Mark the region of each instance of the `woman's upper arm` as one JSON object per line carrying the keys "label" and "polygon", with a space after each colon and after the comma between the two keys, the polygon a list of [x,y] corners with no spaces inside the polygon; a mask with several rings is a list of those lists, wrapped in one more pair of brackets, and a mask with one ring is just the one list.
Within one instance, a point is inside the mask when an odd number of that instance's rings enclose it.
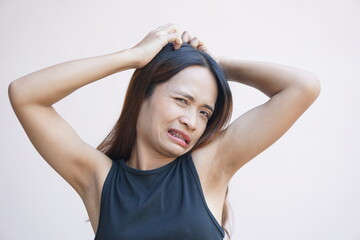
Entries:
{"label": "woman's upper arm", "polygon": [[34,146],[40,154],[56,172],[58,172],[81,196],[91,187],[93,187],[95,182],[98,177],[104,177],[99,175],[111,166],[111,160],[105,155],[83,141],[66,121],[57,113],[53,107],[41,106],[42,105],[17,106],[13,103],[14,110],[26,133]]}
{"label": "woman's upper arm", "polygon": [[216,150],[216,158],[221,161],[221,166],[229,180],[237,170],[271,145],[283,135],[312,103],[317,97],[320,90],[319,83],[316,77],[310,74],[303,77],[309,78],[302,84],[296,85],[278,93],[272,97],[265,103],[250,110],[239,117],[226,129],[222,133],[215,141],[213,145]]}

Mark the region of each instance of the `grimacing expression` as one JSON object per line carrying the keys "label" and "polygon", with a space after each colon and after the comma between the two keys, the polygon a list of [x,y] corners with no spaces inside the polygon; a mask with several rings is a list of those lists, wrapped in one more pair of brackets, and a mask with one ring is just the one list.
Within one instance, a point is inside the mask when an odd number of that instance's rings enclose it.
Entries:
{"label": "grimacing expression", "polygon": [[205,131],[206,125],[214,110],[218,92],[216,80],[210,70],[201,66],[190,66],[181,71],[166,82],[156,86],[151,96],[142,104],[138,119],[136,131],[137,131],[137,141],[149,147],[159,154],[170,157],[177,157],[191,150]]}

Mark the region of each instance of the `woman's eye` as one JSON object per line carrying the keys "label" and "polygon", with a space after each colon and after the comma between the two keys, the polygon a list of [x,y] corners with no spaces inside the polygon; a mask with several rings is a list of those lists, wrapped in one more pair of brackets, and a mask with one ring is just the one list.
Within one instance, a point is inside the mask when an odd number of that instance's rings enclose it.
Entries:
{"label": "woman's eye", "polygon": [[205,111],[201,111],[201,114],[207,118],[205,119],[210,119],[211,115],[207,112]]}
{"label": "woman's eye", "polygon": [[187,101],[184,99],[180,98],[176,98],[176,100],[182,103],[187,104]]}

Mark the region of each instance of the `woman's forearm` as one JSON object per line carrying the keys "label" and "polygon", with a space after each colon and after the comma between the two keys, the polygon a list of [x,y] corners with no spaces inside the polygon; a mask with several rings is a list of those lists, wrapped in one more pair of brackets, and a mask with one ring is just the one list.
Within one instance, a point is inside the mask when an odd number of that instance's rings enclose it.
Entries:
{"label": "woman's forearm", "polygon": [[311,74],[311,73],[294,68],[277,64],[260,62],[223,59],[221,61],[221,66],[229,80],[237,82],[251,86],[259,90],[268,96],[271,97],[284,90],[291,88],[306,88],[310,90],[315,90],[319,87],[319,83],[315,75]]}
{"label": "woman's forearm", "polygon": [[32,105],[35,104],[46,106],[50,106],[68,95],[74,91],[88,84],[117,72],[132,68],[135,64],[135,60],[131,51],[128,50],[118,52],[101,56],[71,61],[52,66],[35,72],[20,78],[12,82],[9,87],[9,94],[12,104],[16,106]]}

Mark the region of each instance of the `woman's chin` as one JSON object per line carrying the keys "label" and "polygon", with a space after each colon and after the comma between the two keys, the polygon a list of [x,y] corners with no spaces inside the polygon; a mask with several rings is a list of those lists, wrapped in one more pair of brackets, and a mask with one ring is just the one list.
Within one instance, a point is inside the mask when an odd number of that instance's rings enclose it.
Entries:
{"label": "woman's chin", "polygon": [[190,150],[192,148],[187,148],[185,149],[182,147],[178,145],[172,144],[169,145],[171,146],[167,146],[166,151],[167,156],[171,157],[176,158],[184,154]]}

